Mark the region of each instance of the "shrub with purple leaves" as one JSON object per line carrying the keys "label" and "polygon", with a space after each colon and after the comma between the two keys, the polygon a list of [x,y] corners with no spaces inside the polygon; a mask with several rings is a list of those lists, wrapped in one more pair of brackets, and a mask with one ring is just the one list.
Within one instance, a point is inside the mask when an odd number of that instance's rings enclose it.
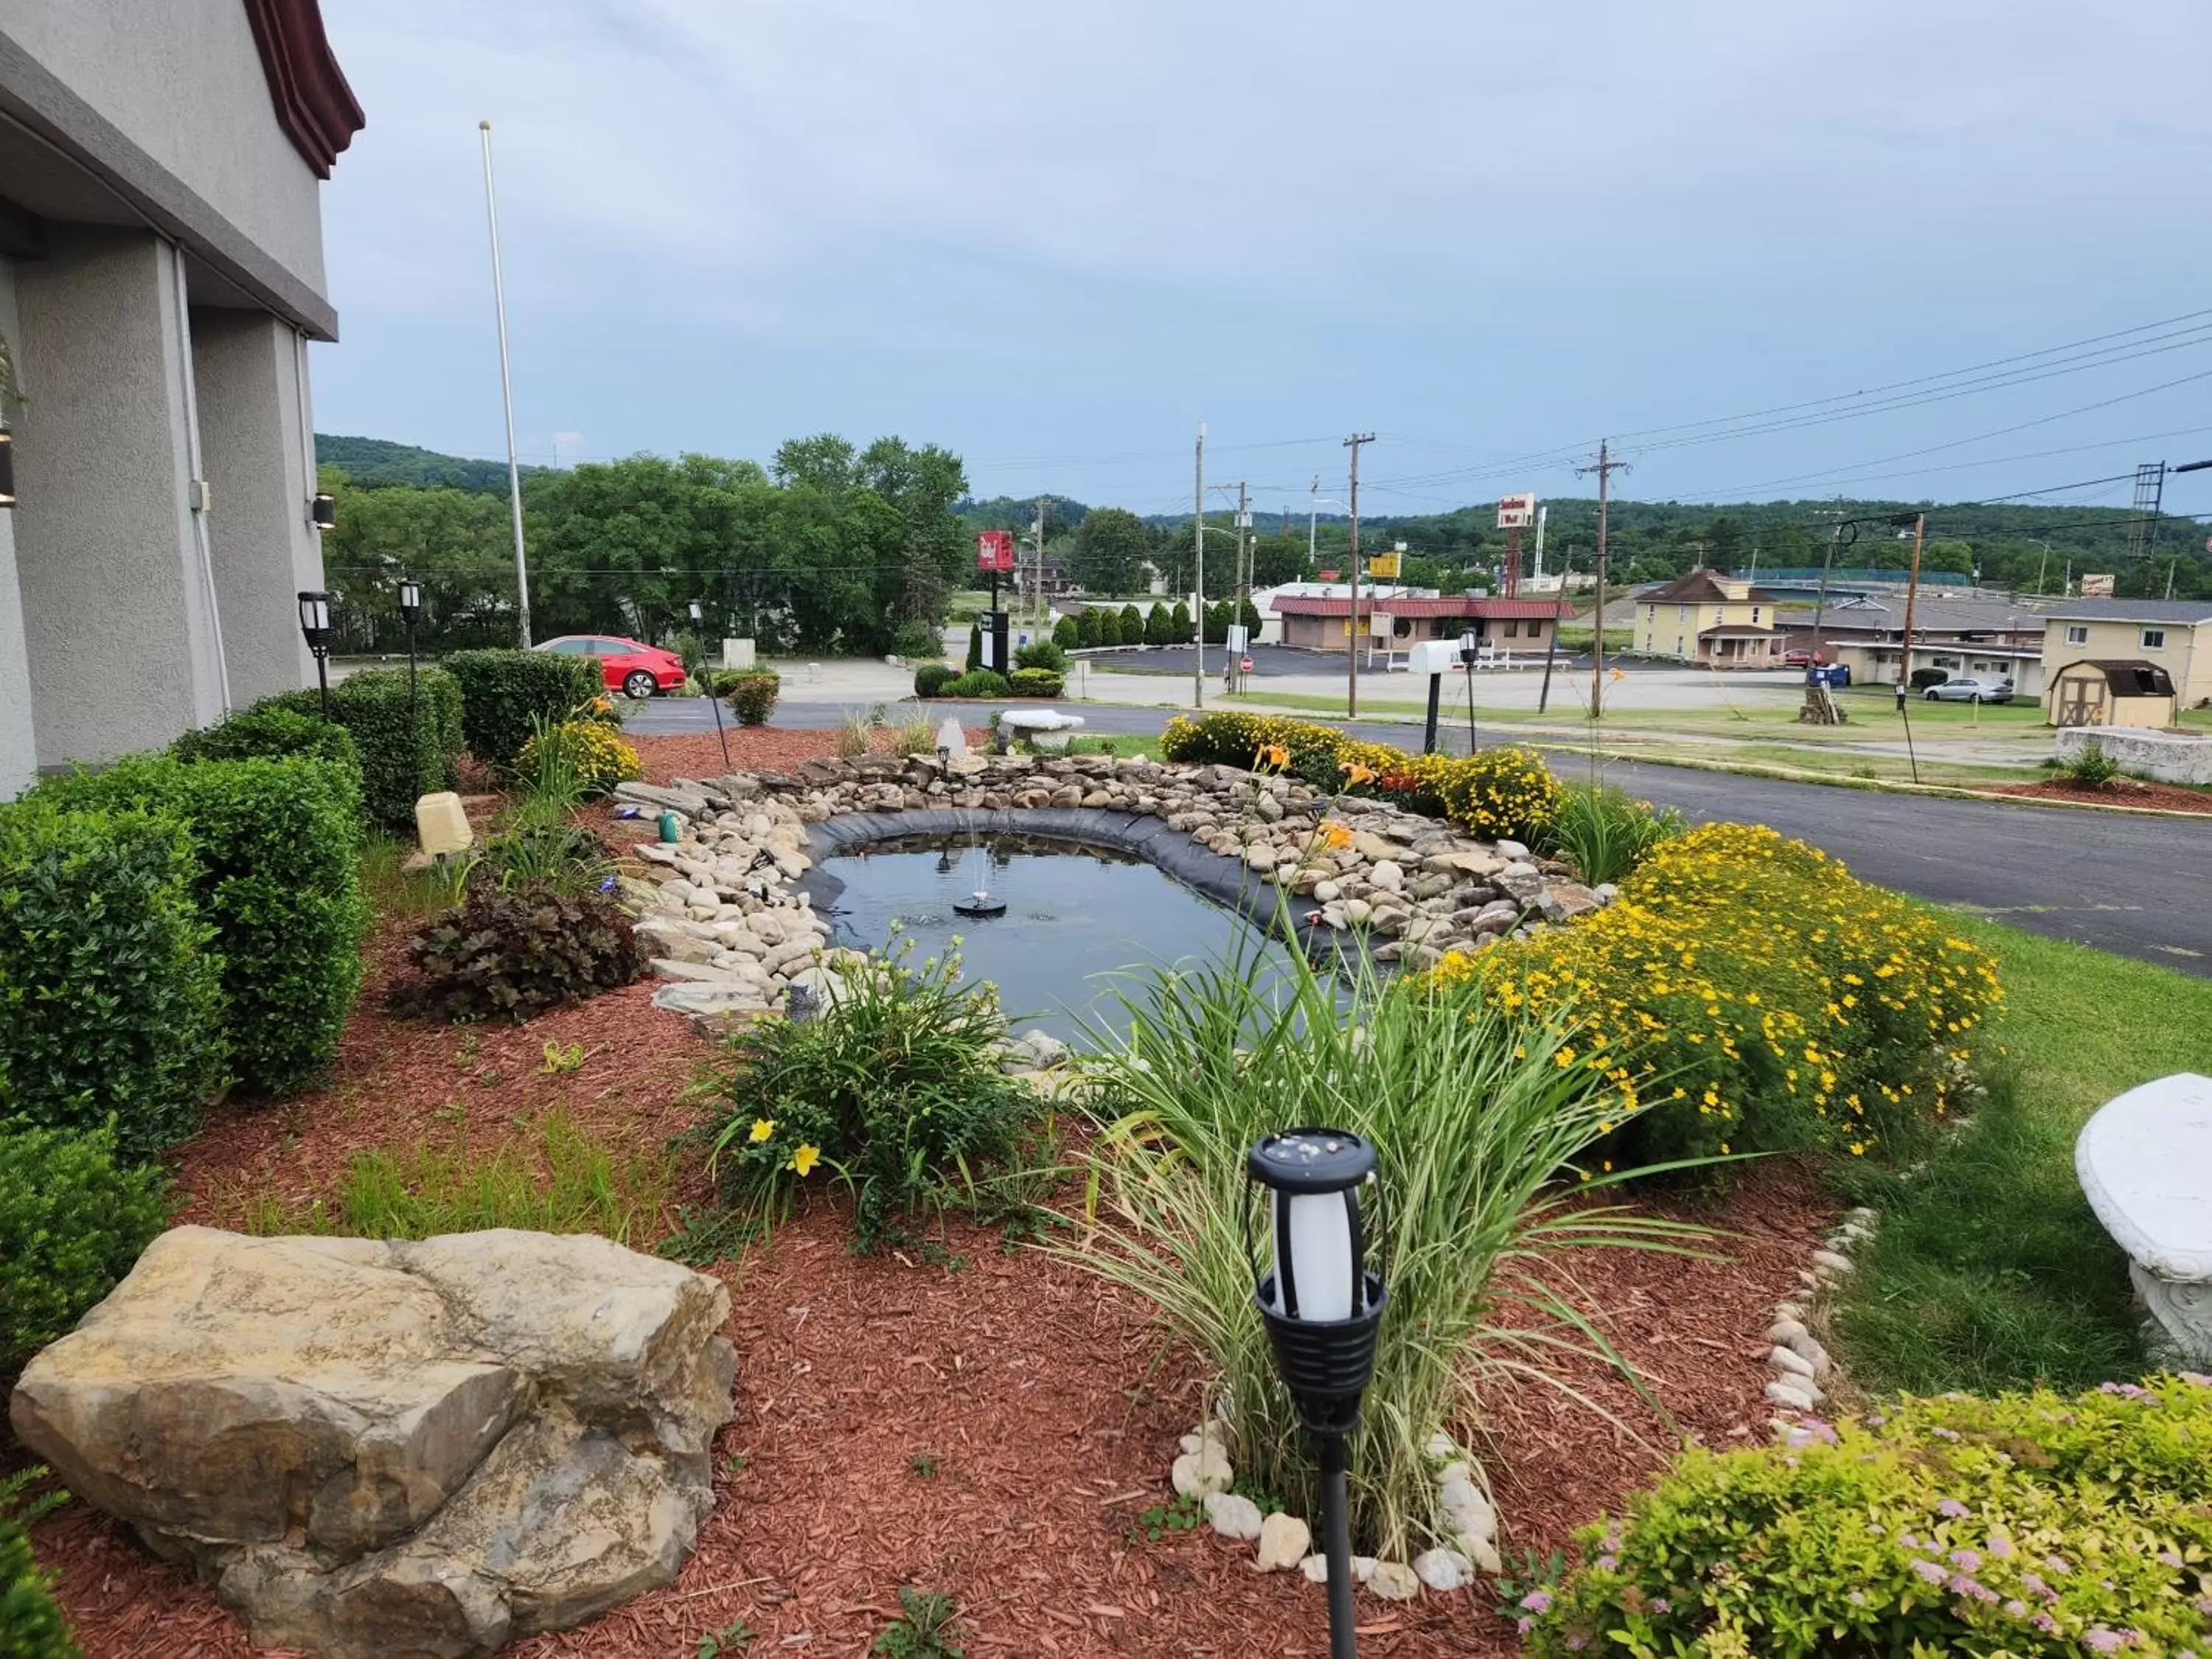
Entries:
{"label": "shrub with purple leaves", "polygon": [[2185,1373],[2071,1397],[2049,1392],[1905,1400],[1863,1425],[1805,1422],[1776,1447],[1720,1454],[1694,1449],[1620,1519],[1603,1519],[1580,1537],[1582,1565],[1555,1586],[1532,1589],[1505,1611],[1520,1623],[1531,1654],[1850,1659],[1941,1654],[2012,1659],[2089,1654],[2212,1656],[2212,1376]]}

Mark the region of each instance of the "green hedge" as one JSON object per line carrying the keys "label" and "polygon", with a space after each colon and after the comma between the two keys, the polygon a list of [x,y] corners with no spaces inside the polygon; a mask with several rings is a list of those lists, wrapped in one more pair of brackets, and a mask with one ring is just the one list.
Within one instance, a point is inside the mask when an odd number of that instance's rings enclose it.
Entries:
{"label": "green hedge", "polygon": [[265,702],[234,713],[212,725],[186,732],[171,745],[169,752],[179,761],[191,762],[308,755],[341,763],[360,775],[360,757],[350,735],[343,726],[323,721],[319,715]]}
{"label": "green hedge", "polygon": [[599,658],[509,648],[462,651],[441,658],[441,666],[458,681],[461,695],[462,731],[467,750],[481,763],[502,769],[511,766],[535,731],[534,720],[556,724],[574,714],[580,707],[606,696],[603,666]]}
{"label": "green hedge", "polygon": [[988,669],[975,669],[943,685],[939,695],[951,698],[980,698],[1003,697],[1010,694],[1010,684],[1006,677]]}
{"label": "green hedge", "polygon": [[213,933],[194,905],[194,848],[183,824],[138,812],[64,812],[37,798],[0,805],[0,1124],[86,1128],[116,1115],[118,1146],[131,1158],[153,1157],[192,1133],[199,1109],[227,1077],[220,958],[210,948]]}
{"label": "green hedge", "polygon": [[1065,686],[1065,675],[1041,667],[1018,667],[1006,678],[1011,694],[1018,696],[1041,698],[1056,698],[1062,695]]}
{"label": "green hedge", "polygon": [[924,699],[933,698],[940,694],[947,684],[958,677],[950,664],[939,661],[920,664],[915,672],[914,684],[915,696]]}
{"label": "green hedge", "polygon": [[781,676],[771,669],[759,668],[738,672],[732,679],[726,700],[741,725],[751,726],[764,725],[773,712],[780,695]]}
{"label": "green hedge", "polygon": [[2203,1582],[2212,1538],[2212,1377],[2191,1375],[2069,1397],[2048,1392],[1905,1401],[1866,1427],[1807,1423],[1771,1449],[1687,1453],[1655,1489],[1634,1497],[1625,1521],[1601,1521],[1581,1536],[1582,1566],[1557,1589],[1530,1590],[1520,1606],[1532,1655],[1758,1656],[1762,1659],[1924,1655],[2045,1656],[2207,1653],[2211,1591]]}
{"label": "green hedge", "polygon": [[168,1178],[160,1165],[118,1163],[112,1129],[104,1127],[93,1130],[0,1129],[0,1392],[5,1392],[35,1352],[67,1332],[130,1271],[143,1248],[168,1224]]}
{"label": "green hedge", "polygon": [[29,1546],[24,1522],[39,1513],[40,1505],[25,1504],[22,1492],[46,1471],[34,1468],[0,1479],[0,1659],[83,1659],[52,1595],[52,1575],[38,1569]]}
{"label": "green hedge", "polygon": [[[461,688],[453,678],[436,668],[423,668],[412,696],[405,669],[365,670],[353,674],[331,689],[331,719],[348,732],[358,754],[362,777],[362,814],[371,827],[390,833],[411,836],[415,829],[415,805],[422,794],[456,788],[462,739]],[[252,714],[275,708],[319,717],[319,694],[313,689],[281,694],[254,706]]]}
{"label": "green hedge", "polygon": [[360,939],[368,917],[355,860],[360,797],[356,773],[329,761],[300,757],[184,763],[158,757],[129,757],[104,772],[51,780],[35,792],[68,810],[142,808],[174,818],[189,830],[196,857],[195,895],[201,915],[216,929],[230,1062],[240,1087],[251,1096],[294,1093],[321,1077],[331,1062],[361,981]]}

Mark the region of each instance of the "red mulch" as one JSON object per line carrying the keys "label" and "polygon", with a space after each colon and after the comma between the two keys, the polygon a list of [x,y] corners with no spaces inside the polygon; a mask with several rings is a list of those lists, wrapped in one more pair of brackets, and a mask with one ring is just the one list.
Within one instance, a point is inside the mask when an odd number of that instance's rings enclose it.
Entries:
{"label": "red mulch", "polygon": [[2102,789],[2079,786],[2064,780],[2052,780],[2030,784],[2000,787],[1995,793],[2038,798],[2212,815],[2212,791],[2118,777]]}
{"label": "red mulch", "polygon": [[[1249,1551],[1200,1532],[1133,1547],[1125,1540],[1137,1513],[1169,1499],[1165,1469],[1201,1409],[1196,1370],[1187,1357],[1161,1351],[1140,1304],[1034,1249],[1002,1254],[995,1234],[955,1222],[945,1240],[963,1266],[849,1253],[846,1214],[826,1202],[780,1228],[766,1248],[717,1271],[732,1285],[738,1413],[716,1443],[717,1505],[678,1581],[579,1629],[518,1644],[514,1655],[690,1659],[699,1636],[742,1617],[766,1638],[755,1652],[805,1643],[814,1653],[859,1656],[892,1615],[900,1582],[949,1592],[959,1603],[971,1655],[1320,1655],[1327,1649],[1324,1593],[1297,1575],[1255,1575]],[[387,923],[371,941],[369,982],[330,1086],[270,1111],[224,1107],[181,1160],[187,1219],[229,1223],[250,1192],[301,1199],[330,1191],[351,1151],[462,1133],[485,1145],[556,1104],[613,1145],[654,1145],[687,1124],[677,1095],[711,1053],[682,1019],[652,1010],[644,984],[544,1015],[524,1026],[456,1028],[393,1019],[380,1004],[406,928]],[[1656,1206],[1726,1231],[1726,1260],[1697,1261],[1635,1253],[1588,1257],[1578,1268],[1611,1339],[1650,1381],[1682,1433],[1717,1446],[1764,1437],[1765,1326],[1833,1211],[1803,1171],[1776,1162],[1756,1167],[1716,1203]],[[1533,1383],[1491,1399],[1480,1452],[1499,1498],[1508,1552],[1548,1552],[1663,1462],[1668,1433],[1625,1383],[1594,1363],[1572,1368],[1571,1380],[1621,1419],[1621,1428]],[[38,1558],[61,1574],[58,1595],[90,1659],[240,1659],[255,1651],[210,1592],[151,1559],[116,1523],[76,1503],[35,1529]],[[1381,1659],[1511,1655],[1519,1644],[1484,1589],[1397,1605],[1361,1598],[1363,1651]],[[650,777],[720,771],[712,734],[640,741]],[[834,733],[746,731],[743,767],[829,752]],[[585,1045],[580,1070],[548,1077],[538,1071],[547,1042]],[[934,1459],[933,1479],[911,1472],[917,1453]]]}

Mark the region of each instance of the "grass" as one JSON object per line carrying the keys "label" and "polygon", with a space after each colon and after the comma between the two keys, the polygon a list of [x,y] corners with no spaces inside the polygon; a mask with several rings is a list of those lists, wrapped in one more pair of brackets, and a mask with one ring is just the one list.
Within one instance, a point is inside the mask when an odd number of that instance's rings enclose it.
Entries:
{"label": "grass", "polygon": [[559,1233],[595,1232],[617,1243],[638,1245],[662,1234],[677,1181],[677,1157],[669,1150],[617,1155],[589,1137],[557,1109],[532,1127],[530,1136],[480,1153],[464,1138],[448,1147],[418,1145],[355,1153],[334,1200],[292,1204],[264,1191],[246,1199],[241,1220],[244,1231],[260,1235],[306,1232],[387,1239],[411,1239],[491,1228],[514,1228]]}
{"label": "grass", "polygon": [[424,919],[450,908],[460,900],[459,886],[466,872],[467,860],[456,858],[420,871],[409,871],[404,866],[416,849],[405,840],[377,838],[363,845],[357,860],[362,888],[374,915]]}
{"label": "grass", "polygon": [[1071,755],[1104,755],[1118,758],[1133,756],[1157,757],[1161,744],[1158,735],[1133,734],[1109,734],[1072,738],[1066,752]]}
{"label": "grass", "polygon": [[1883,1211],[1883,1226],[1837,1311],[1837,1337],[1854,1379],[1869,1390],[1988,1391],[2042,1383],[2072,1390],[2135,1376],[2143,1365],[2124,1257],[2090,1212],[2074,1174],[2071,1147],[2081,1126],[2100,1104],[2130,1086],[2179,1071],[2212,1072],[2212,981],[1990,922],[1959,917],[1960,931],[2000,956],[2008,1006],[1995,1033],[2007,1057],[1989,1102],[1954,1137],[1929,1149],[1925,1168],[1912,1177],[1852,1170],[1849,1192]]}

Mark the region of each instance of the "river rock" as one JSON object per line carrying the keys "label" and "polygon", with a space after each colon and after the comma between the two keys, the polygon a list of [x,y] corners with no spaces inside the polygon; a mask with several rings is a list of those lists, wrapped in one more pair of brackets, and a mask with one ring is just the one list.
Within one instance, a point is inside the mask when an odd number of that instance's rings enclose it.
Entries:
{"label": "river rock", "polygon": [[1304,1520],[1279,1510],[1266,1516],[1260,1526],[1255,1564],[1260,1571],[1285,1571],[1298,1565],[1308,1552],[1312,1540],[1310,1528]]}
{"label": "river rock", "polygon": [[1421,1582],[1413,1568],[1403,1563],[1377,1560],[1371,1573],[1364,1582],[1370,1592],[1382,1599],[1393,1601],[1412,1601],[1419,1596]]}
{"label": "river rock", "polygon": [[1462,1589],[1474,1581],[1474,1564],[1467,1557],[1450,1550],[1431,1549],[1415,1557],[1411,1565],[1413,1571],[1420,1583],[1432,1591],[1444,1592]]}
{"label": "river rock", "polygon": [[1256,1504],[1248,1498],[1231,1492],[1213,1492],[1204,1497],[1201,1505],[1214,1532],[1225,1538],[1239,1541],[1258,1538],[1264,1520]]}
{"label": "river rock", "polygon": [[408,1243],[321,1237],[255,1238],[186,1226],[159,1237],[115,1291],[26,1369],[10,1404],[15,1433],[83,1499],[128,1522],[156,1554],[194,1570],[248,1625],[256,1644],[299,1646],[331,1659],[473,1659],[533,1632],[566,1628],[674,1578],[713,1501],[708,1451],[713,1433],[728,1418],[734,1353],[720,1334],[729,1295],[716,1280],[597,1238],[501,1230]]}

